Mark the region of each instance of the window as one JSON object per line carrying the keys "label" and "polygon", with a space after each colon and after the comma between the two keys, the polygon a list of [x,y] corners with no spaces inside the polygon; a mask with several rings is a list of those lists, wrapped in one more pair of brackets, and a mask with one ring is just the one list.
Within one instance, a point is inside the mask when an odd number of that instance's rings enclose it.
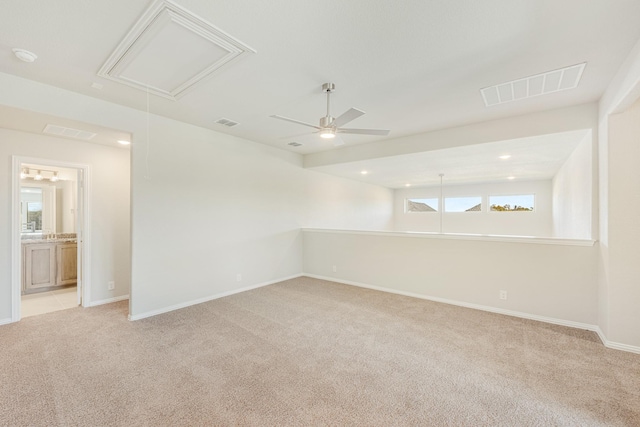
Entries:
{"label": "window", "polygon": [[532,193],[528,195],[516,195],[494,196],[489,196],[490,211],[504,212],[523,211],[534,211],[534,205],[535,197]]}
{"label": "window", "polygon": [[428,198],[426,199],[406,199],[405,212],[437,212],[438,210],[439,200],[436,198]]}
{"label": "window", "polygon": [[445,198],[444,204],[445,212],[465,212],[482,211],[482,198],[479,196],[474,196],[472,197],[451,197]]}

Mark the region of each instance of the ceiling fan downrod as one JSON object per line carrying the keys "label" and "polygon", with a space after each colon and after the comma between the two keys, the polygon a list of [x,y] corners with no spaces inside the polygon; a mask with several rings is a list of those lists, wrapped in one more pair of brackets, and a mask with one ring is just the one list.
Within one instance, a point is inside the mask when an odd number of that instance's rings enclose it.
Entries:
{"label": "ceiling fan downrod", "polygon": [[326,116],[320,119],[320,127],[326,128],[331,126],[334,119],[330,114],[330,96],[333,91],[335,91],[335,84],[331,83],[324,83],[321,90],[327,94],[327,109]]}

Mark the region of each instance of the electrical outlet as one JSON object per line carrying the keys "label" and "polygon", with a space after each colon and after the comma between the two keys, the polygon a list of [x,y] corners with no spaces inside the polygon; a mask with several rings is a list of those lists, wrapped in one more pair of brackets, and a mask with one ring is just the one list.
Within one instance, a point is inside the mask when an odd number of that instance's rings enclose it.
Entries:
{"label": "electrical outlet", "polygon": [[338,266],[334,265],[332,267],[333,272],[337,272],[337,267]]}
{"label": "electrical outlet", "polygon": [[507,300],[507,291],[505,290],[500,290],[499,293],[499,299],[502,300]]}
{"label": "electrical outlet", "polygon": [[115,282],[113,281],[109,281],[108,284],[108,290],[115,290]]}
{"label": "electrical outlet", "polygon": [[241,282],[242,278],[241,274],[239,272],[236,276],[236,280],[237,282]]}

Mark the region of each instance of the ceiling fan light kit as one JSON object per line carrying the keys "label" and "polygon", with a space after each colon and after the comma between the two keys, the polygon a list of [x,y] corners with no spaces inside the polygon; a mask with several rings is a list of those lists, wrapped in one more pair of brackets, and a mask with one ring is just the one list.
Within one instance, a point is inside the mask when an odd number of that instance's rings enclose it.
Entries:
{"label": "ceiling fan light kit", "polygon": [[[343,128],[342,126],[352,121],[365,114],[365,112],[355,108],[351,108],[341,115],[335,118],[330,114],[330,94],[335,91],[335,84],[331,83],[324,83],[321,91],[327,94],[327,111],[325,116],[320,118],[318,126],[287,117],[276,115],[270,117],[282,120],[287,121],[316,129],[315,133],[319,133],[321,138],[326,139],[334,139],[338,133],[352,134],[373,135],[385,136],[389,134],[390,130],[376,129],[361,129]],[[340,145],[342,144],[339,140],[335,145]]]}
{"label": "ceiling fan light kit", "polygon": [[329,128],[330,129],[324,129],[320,131],[320,137],[326,139],[332,139],[336,137],[335,132],[334,130]]}

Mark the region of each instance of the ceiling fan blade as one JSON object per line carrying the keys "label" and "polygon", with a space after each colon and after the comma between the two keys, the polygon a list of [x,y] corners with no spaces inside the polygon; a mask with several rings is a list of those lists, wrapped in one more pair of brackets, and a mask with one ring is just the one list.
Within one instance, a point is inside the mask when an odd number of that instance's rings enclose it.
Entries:
{"label": "ceiling fan blade", "polygon": [[338,117],[333,121],[332,126],[339,127],[344,125],[361,116],[365,114],[365,112],[355,108],[352,108],[347,111]]}
{"label": "ceiling fan blade", "polygon": [[337,147],[337,146],[341,146],[345,144],[344,140],[340,137],[337,135],[336,135],[333,140],[333,145]]}
{"label": "ceiling fan blade", "polygon": [[337,129],[337,132],[342,133],[353,134],[376,135],[387,136],[390,132],[390,130],[376,129],[357,129],[343,128],[341,129]]}
{"label": "ceiling fan blade", "polygon": [[321,128],[317,126],[304,122],[289,118],[277,115],[272,115],[270,117],[290,122],[310,127],[320,130]]}

